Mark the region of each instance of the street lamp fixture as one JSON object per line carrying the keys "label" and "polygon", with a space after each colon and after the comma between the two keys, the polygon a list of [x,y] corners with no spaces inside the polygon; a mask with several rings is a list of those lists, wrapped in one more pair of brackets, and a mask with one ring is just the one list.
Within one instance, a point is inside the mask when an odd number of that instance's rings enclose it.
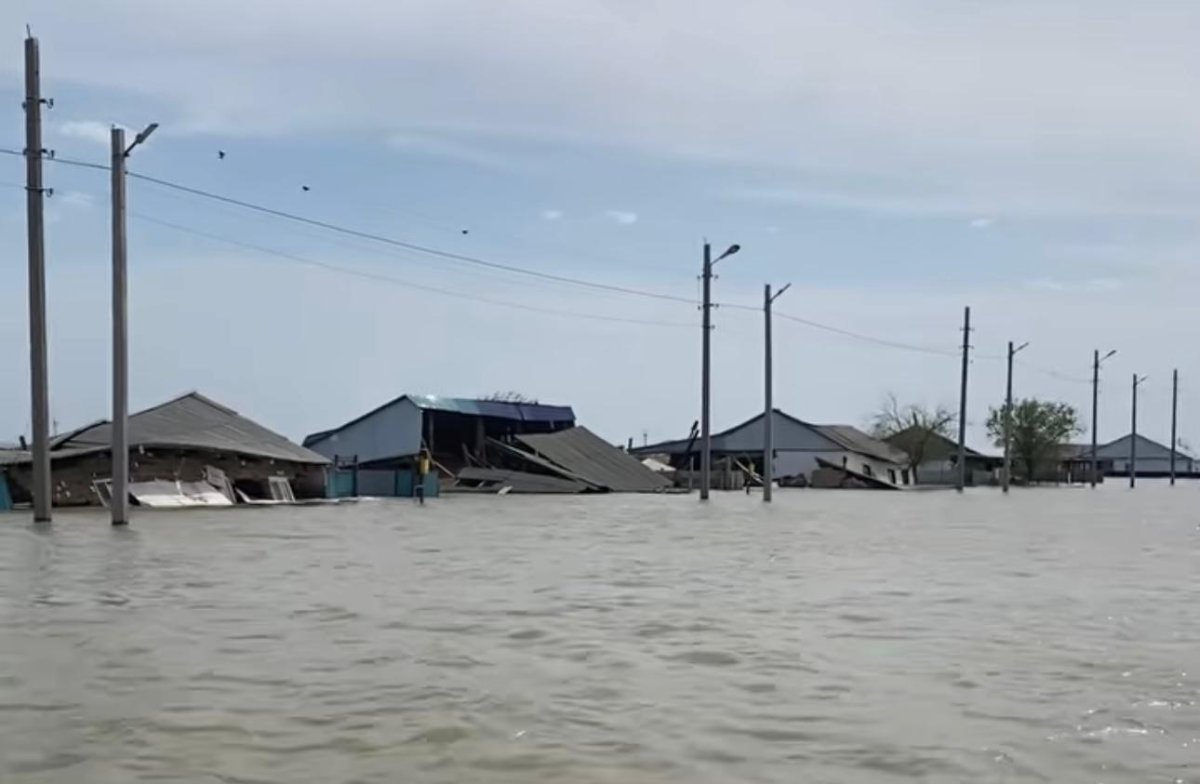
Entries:
{"label": "street lamp fixture", "polygon": [[123,156],[128,157],[134,148],[143,143],[150,137],[159,126],[159,123],[151,123],[142,131],[136,135],[132,143],[124,151]]}
{"label": "street lamp fixture", "polygon": [[736,254],[741,250],[741,246],[738,244],[732,244],[729,248],[712,262],[714,264],[728,257]]}

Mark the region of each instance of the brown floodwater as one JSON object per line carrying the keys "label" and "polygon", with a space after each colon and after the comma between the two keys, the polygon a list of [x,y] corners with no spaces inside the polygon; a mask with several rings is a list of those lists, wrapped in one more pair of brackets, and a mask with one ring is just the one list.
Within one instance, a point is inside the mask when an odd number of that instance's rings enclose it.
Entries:
{"label": "brown floodwater", "polygon": [[1146,484],[1133,493],[1124,488],[949,492],[780,491],[769,508],[757,496],[719,495],[705,507],[693,497],[449,497],[421,507],[396,500],[334,507],[140,513],[129,530],[111,530],[102,512],[59,514],[53,527],[34,528],[26,515],[0,515],[0,781],[10,784],[53,782],[713,782],[1200,782],[1200,486]]}

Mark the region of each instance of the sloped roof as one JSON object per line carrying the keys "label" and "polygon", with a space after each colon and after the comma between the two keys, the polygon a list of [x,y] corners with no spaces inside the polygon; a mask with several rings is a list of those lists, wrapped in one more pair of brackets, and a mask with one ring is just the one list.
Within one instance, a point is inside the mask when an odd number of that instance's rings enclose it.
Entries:
{"label": "sloped roof", "polygon": [[[128,423],[129,442],[131,447],[171,447],[210,450],[307,464],[327,464],[329,460],[256,423],[196,392],[191,392],[160,405],[130,415]],[[101,422],[65,435],[56,441],[52,456],[59,457],[62,452],[76,452],[110,448],[112,435],[110,422]]]}
{"label": "sloped roof", "polygon": [[436,396],[403,394],[339,426],[310,434],[304,438],[304,446],[311,446],[405,400],[410,402],[419,409],[486,417],[523,422],[575,422],[575,416],[573,408],[566,406]]}
{"label": "sloped roof", "polygon": [[540,456],[596,487],[616,492],[658,492],[670,486],[670,481],[646,467],[635,457],[605,441],[584,427],[576,427],[554,433],[517,436],[517,440],[536,452]]}
{"label": "sloped roof", "polygon": [[[902,465],[907,459],[903,452],[891,445],[876,439],[864,432],[850,425],[818,425],[796,418],[778,409],[774,409],[773,414],[777,417],[813,431],[831,443],[831,448],[838,448],[884,461]],[[690,443],[687,439],[673,440],[633,449],[634,454],[645,456],[658,453],[669,454],[676,454]],[[712,434],[714,442],[763,419],[764,415],[760,413],[728,429]],[[693,449],[699,449],[699,439]]]}
{"label": "sloped roof", "polygon": [[887,443],[874,438],[866,433],[850,425],[816,425],[817,430],[827,437],[850,451],[879,459],[883,461],[904,464],[907,460],[907,456],[902,451]]}

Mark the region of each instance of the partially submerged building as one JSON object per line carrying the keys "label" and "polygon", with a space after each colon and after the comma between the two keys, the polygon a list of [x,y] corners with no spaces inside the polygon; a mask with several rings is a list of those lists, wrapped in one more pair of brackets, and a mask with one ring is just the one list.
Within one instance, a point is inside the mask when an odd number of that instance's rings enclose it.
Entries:
{"label": "partially submerged building", "polygon": [[[1150,478],[1170,476],[1172,448],[1139,434],[1136,445],[1136,476]],[[1097,446],[1096,453],[1097,472],[1099,476],[1129,476],[1132,435],[1128,434],[1120,438]],[[1092,449],[1090,444],[1066,444],[1061,451],[1060,477],[1065,481],[1087,481],[1091,474]],[[1192,456],[1178,448],[1174,450],[1176,475],[1182,477],[1197,476],[1197,460]]]}
{"label": "partially submerged building", "polygon": [[[248,501],[320,498],[325,496],[327,458],[301,446],[199,393],[193,392],[129,416],[128,424],[131,495],[134,502],[149,505],[178,505],[229,504]],[[52,502],[55,506],[82,506],[106,504],[111,478],[111,422],[101,421],[51,438]],[[13,503],[29,502],[31,495],[31,455],[25,450],[0,451],[0,463]]]}
{"label": "partially submerged building", "polygon": [[[777,409],[773,411],[774,445],[774,475],[783,484],[810,484],[819,469],[832,470],[849,484],[900,487],[910,483],[903,453],[850,425],[819,425],[800,420]],[[723,464],[725,468],[762,476],[765,415],[759,414],[739,424],[710,436],[713,465]],[[700,467],[700,439],[693,437],[634,448],[631,453],[642,457],[663,456],[683,475],[693,475]]]}
{"label": "partially submerged building", "polygon": [[[915,483],[925,485],[956,485],[959,477],[958,460],[958,442],[939,433],[924,431],[915,431],[914,427],[899,432],[885,439],[888,444],[906,455],[904,462],[909,465],[912,461],[906,451],[920,445],[920,461],[912,470]],[[1003,465],[1003,456],[985,454],[967,445],[965,449],[966,483],[970,486],[990,484],[996,480]]]}
{"label": "partially submerged building", "polygon": [[[330,490],[331,496],[412,496],[419,480],[427,497],[446,489],[469,492],[528,492],[532,493],[631,492],[660,490],[670,484],[617,448],[577,425],[571,407],[545,404],[412,395],[402,395],[338,427],[309,435],[303,444],[334,462]],[[421,459],[428,458],[431,471],[421,476]]]}

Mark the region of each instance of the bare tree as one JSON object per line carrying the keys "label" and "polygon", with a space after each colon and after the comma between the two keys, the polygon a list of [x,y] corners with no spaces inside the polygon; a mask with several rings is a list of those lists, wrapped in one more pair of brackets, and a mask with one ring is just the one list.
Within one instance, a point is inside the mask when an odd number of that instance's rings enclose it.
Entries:
{"label": "bare tree", "polygon": [[930,459],[941,457],[945,441],[952,438],[952,426],[957,414],[943,405],[931,409],[917,404],[901,404],[895,394],[889,393],[872,419],[871,425],[872,433],[876,438],[887,441],[908,456],[907,466],[914,474],[918,466]]}

